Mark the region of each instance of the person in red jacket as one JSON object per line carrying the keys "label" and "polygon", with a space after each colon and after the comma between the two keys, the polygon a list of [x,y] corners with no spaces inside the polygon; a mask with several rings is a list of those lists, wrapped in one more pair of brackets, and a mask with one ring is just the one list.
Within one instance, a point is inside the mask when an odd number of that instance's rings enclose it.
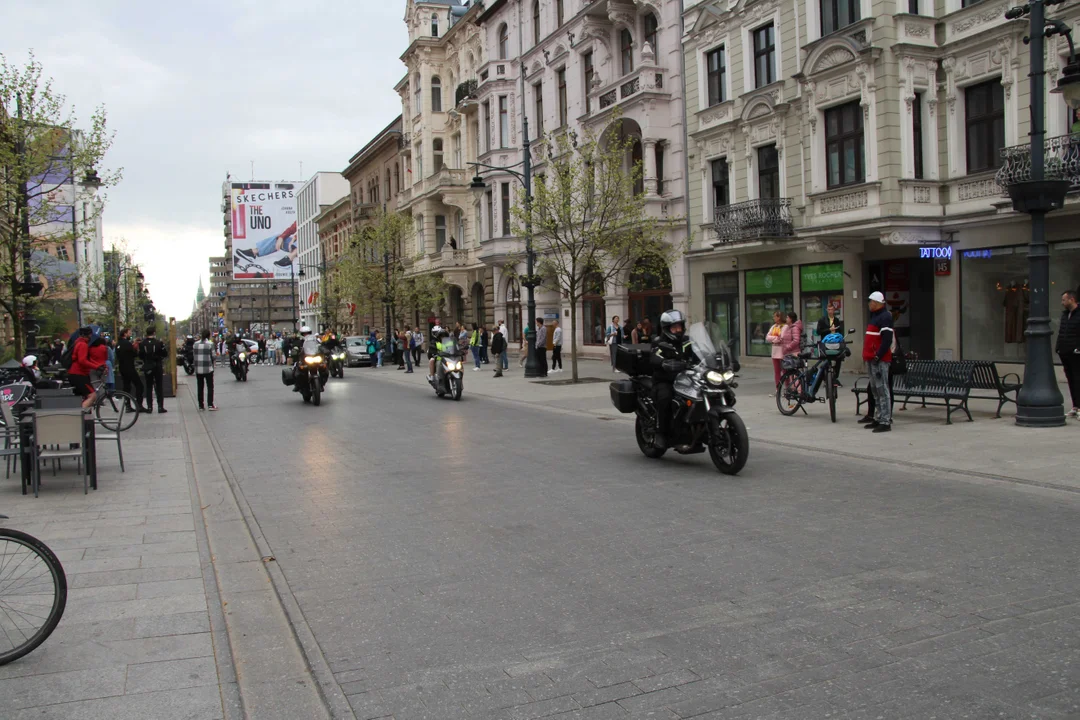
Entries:
{"label": "person in red jacket", "polygon": [[876,433],[890,432],[892,423],[891,400],[889,373],[894,335],[893,320],[881,292],[872,292],[868,299],[870,314],[863,346],[863,359],[866,363],[870,379],[869,388],[874,400],[874,420],[864,426]]}
{"label": "person in red jacket", "polygon": [[68,374],[68,379],[71,383],[75,393],[83,397],[82,407],[85,409],[91,407],[94,401],[94,390],[91,384],[92,374],[99,373],[105,369],[108,355],[108,349],[100,337],[100,329],[95,327],[85,327],[80,329],[78,337],[72,351],[72,364]]}

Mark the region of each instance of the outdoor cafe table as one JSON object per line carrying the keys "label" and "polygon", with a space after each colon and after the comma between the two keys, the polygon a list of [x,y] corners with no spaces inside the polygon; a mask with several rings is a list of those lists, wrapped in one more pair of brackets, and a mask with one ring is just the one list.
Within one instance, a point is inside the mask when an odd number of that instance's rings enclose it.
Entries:
{"label": "outdoor cafe table", "polygon": [[[20,437],[22,494],[26,496],[28,485],[32,485],[31,470],[36,461],[36,449],[33,420],[36,413],[64,412],[66,411],[23,409],[19,418],[19,431]],[[90,487],[97,490],[96,447],[96,433],[94,416],[83,411],[83,436],[87,453],[87,462],[90,478]]]}

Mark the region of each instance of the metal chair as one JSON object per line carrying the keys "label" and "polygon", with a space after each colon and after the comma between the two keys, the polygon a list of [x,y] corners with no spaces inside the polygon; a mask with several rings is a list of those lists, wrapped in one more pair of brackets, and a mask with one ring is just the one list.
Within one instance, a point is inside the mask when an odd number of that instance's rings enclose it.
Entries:
{"label": "metal chair", "polygon": [[89,476],[89,461],[83,430],[83,412],[46,411],[35,413],[33,418],[35,443],[32,481],[34,496],[37,498],[40,485],[40,460],[55,460],[66,457],[73,457],[79,459],[79,468],[84,480],[84,494],[88,494]]}
{"label": "metal chair", "polygon": [[6,474],[6,479],[10,478],[12,458],[16,458],[16,468],[20,467],[18,463],[21,456],[19,426],[8,403],[0,400],[0,419],[4,423],[0,431],[4,440],[4,445],[0,455],[5,456]]}
{"label": "metal chair", "polygon": [[[124,465],[121,438],[121,432],[113,431],[107,429],[104,432],[99,429],[95,431],[95,441],[115,441],[117,445],[120,466],[122,472],[126,472]],[[95,420],[95,423],[98,428],[104,427],[100,421]]]}

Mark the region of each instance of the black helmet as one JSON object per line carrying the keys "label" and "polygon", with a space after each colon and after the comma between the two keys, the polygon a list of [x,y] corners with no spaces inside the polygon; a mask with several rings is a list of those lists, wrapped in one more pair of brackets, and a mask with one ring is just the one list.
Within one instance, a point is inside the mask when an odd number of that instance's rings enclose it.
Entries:
{"label": "black helmet", "polygon": [[[685,316],[678,310],[670,310],[663,313],[660,319],[661,333],[664,338],[670,342],[677,343],[681,343],[685,333]],[[679,326],[677,330],[674,330],[675,326]]]}

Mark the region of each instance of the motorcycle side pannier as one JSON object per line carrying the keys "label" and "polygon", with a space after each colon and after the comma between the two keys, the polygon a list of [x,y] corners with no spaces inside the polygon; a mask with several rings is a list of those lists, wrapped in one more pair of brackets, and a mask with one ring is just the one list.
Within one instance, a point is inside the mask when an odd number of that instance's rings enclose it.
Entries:
{"label": "motorcycle side pannier", "polygon": [[285,386],[291,386],[295,384],[294,367],[288,367],[282,368],[282,381]]}
{"label": "motorcycle side pannier", "polygon": [[632,381],[628,380],[621,380],[610,383],[610,394],[612,403],[617,410],[622,413],[629,413],[634,412],[637,408],[637,401],[636,392]]}
{"label": "motorcycle side pannier", "polygon": [[652,369],[650,363],[651,346],[647,344],[629,345],[616,345],[615,365],[618,370],[632,376],[652,374]]}

